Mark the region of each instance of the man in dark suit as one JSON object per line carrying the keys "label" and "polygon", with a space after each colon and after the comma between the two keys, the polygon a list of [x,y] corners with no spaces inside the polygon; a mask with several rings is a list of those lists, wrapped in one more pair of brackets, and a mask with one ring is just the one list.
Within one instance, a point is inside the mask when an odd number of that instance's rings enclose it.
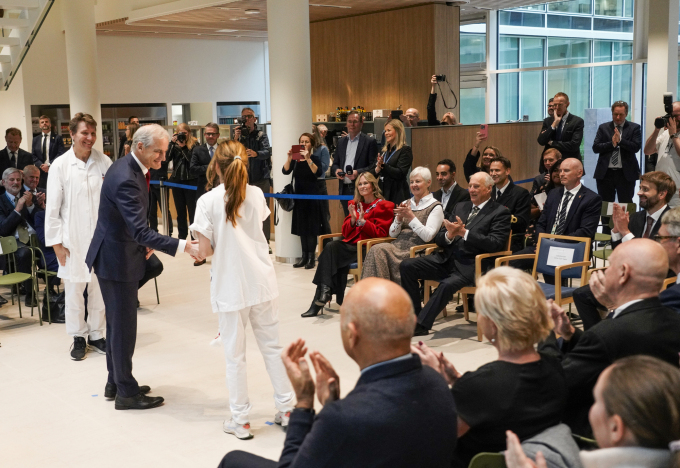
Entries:
{"label": "man in dark suit", "polygon": [[513,240],[510,249],[514,252],[521,250],[524,245],[524,238],[530,218],[531,200],[531,196],[527,190],[514,184],[509,178],[511,171],[511,163],[509,159],[503,156],[496,156],[491,162],[489,173],[494,181],[495,186],[493,190],[491,200],[505,206],[516,219],[516,222],[512,223]]}
{"label": "man in dark suit", "polygon": [[34,199],[35,204],[42,209],[45,209],[46,190],[38,185],[41,179],[41,172],[36,166],[31,164],[24,167],[22,172],[23,178],[23,190],[31,192]]}
{"label": "man in dark suit", "polygon": [[[7,145],[3,150],[0,150],[0,175],[8,168],[13,167],[22,170],[26,165],[33,164],[33,158],[32,154],[24,150],[19,147],[22,141],[22,134],[20,130],[12,127],[7,129],[6,132],[5,138]],[[5,189],[0,187],[0,194],[4,193]]]}
{"label": "man in dark suit", "polygon": [[[616,204],[613,208],[614,227],[612,231],[612,247],[616,248],[620,245],[634,238],[653,238],[659,231],[664,214],[670,210],[668,204],[676,190],[676,186],[671,177],[660,171],[645,173],[641,178],[639,194],[640,206],[643,210],[635,213],[631,216]],[[605,307],[597,301],[589,285],[584,285],[574,291],[573,296],[575,305],[579,315],[583,321],[584,330],[588,330],[601,321],[601,316],[599,310]]]}
{"label": "man in dark suit", "polygon": [[147,220],[150,168],[159,169],[168,146],[168,134],[160,125],[151,124],[140,128],[134,135],[131,153],[116,161],[107,172],[101,191],[98,222],[86,258],[86,265],[95,270],[106,307],[107,331],[107,345],[106,349],[108,377],[105,393],[106,398],[115,398],[115,409],[147,409],[157,407],[163,403],[163,397],[148,397],[149,387],[140,387],[132,374],[132,356],[135,348],[137,321],[137,297],[138,283],[145,274],[146,260],[155,249],[172,256],[184,250],[197,258],[198,252],[195,244],[158,234],[148,226]]}
{"label": "man in dark suit", "polygon": [[[34,226],[34,217],[37,212],[45,209],[36,205],[31,193],[23,190],[22,177],[22,172],[15,168],[6,168],[2,175],[2,184],[6,191],[0,195],[0,237],[15,237],[17,241],[17,249],[15,256],[17,271],[30,274],[32,257],[30,249],[26,246],[29,242],[29,236],[35,233]],[[26,306],[37,306],[37,298],[33,298],[32,280],[28,279],[22,285],[26,295],[25,300]]]}
{"label": "man in dark suit", "polygon": [[196,199],[206,192],[205,188],[207,183],[207,168],[217,148],[217,141],[220,136],[220,130],[217,124],[212,122],[207,124],[204,130],[204,135],[206,143],[201,145],[195,145],[192,149],[192,153],[190,165],[190,173],[198,178]]}
{"label": "man in dark suit", "polygon": [[[418,319],[415,330],[415,336],[427,335],[432,327],[436,317],[452,298],[455,292],[466,286],[473,285],[475,280],[475,257],[479,254],[501,251],[505,248],[511,228],[510,213],[505,207],[491,200],[491,193],[494,185],[492,177],[482,171],[471,176],[469,187],[470,201],[458,203],[450,217],[444,221],[444,226],[436,236],[434,241],[443,251],[424,257],[404,260],[400,266],[402,286],[411,297]],[[419,280],[435,280],[440,282],[439,286],[421,311]]]}
{"label": "man in dark suit", "polygon": [[[355,187],[355,180],[360,173],[369,169],[376,161],[378,149],[377,144],[374,138],[368,136],[361,132],[363,124],[363,116],[356,111],[348,112],[347,119],[348,134],[338,140],[337,149],[334,156],[334,161],[330,171],[339,179],[339,195],[354,195]],[[342,205],[345,216],[349,215],[348,206],[348,201],[341,200]],[[347,165],[352,167],[352,173],[347,173],[343,176],[338,174],[346,172]]]}
{"label": "man in dark suit", "polygon": [[614,202],[617,196],[620,203],[629,203],[633,201],[635,184],[640,174],[640,169],[636,154],[640,149],[642,144],[641,129],[639,124],[626,121],[626,117],[628,113],[628,104],[623,101],[617,101],[612,106],[612,121],[599,126],[592,148],[594,153],[599,154],[595,171],[593,175],[597,182],[597,189],[603,200],[609,202]]}
{"label": "man in dark suit", "polygon": [[[561,358],[569,393],[564,422],[568,424],[574,433],[587,436],[591,433],[588,421],[588,412],[593,402],[593,388],[601,372],[616,360],[630,355],[650,355],[663,360],[677,367],[680,348],[680,314],[661,304],[658,296],[669,266],[667,257],[663,247],[649,239],[635,239],[623,244],[614,251],[610,258],[610,265],[606,272],[597,271],[592,274],[590,284],[595,296],[610,312],[608,318],[584,332],[574,328],[561,307],[551,303],[551,313],[555,324],[554,333],[538,347],[540,351],[550,352]],[[560,335],[560,341],[555,339],[555,333]]]}
{"label": "man in dark suit", "polygon": [[33,138],[32,145],[33,164],[40,169],[40,179],[39,186],[44,188],[46,185],[50,164],[59,156],[66,152],[61,135],[57,134],[52,131],[52,126],[50,117],[43,115],[39,119],[39,126],[42,132]]}
{"label": "man in dark suit", "polygon": [[[457,419],[454,400],[443,378],[430,368],[422,365],[419,357],[411,352],[411,333],[415,319],[410,299],[398,285],[383,279],[368,278],[355,285],[348,294],[341,308],[341,335],[346,353],[361,367],[361,375],[354,389],[341,399],[338,375],[327,360],[317,351],[309,355],[316,372],[316,385],[310,374],[304,340],[298,339],[283,352],[283,361],[297,397],[297,406],[291,413],[283,450],[278,463],[240,451],[229,452],[222,460],[219,468],[325,467],[329,468],[354,466],[364,468],[390,466],[450,467],[457,438]],[[315,390],[323,409],[315,416],[314,405]],[[412,429],[415,427],[428,427],[426,431]]]}
{"label": "man in dark suit", "polygon": [[[545,119],[540,133],[537,139],[539,144],[545,146],[545,149],[554,148],[560,151],[563,159],[570,158],[575,158],[581,160],[580,147],[583,137],[584,123],[583,119],[568,112],[569,98],[565,93],[560,92],[555,95],[553,102],[554,116]],[[539,170],[542,166],[542,160],[539,164]]]}
{"label": "man in dark suit", "polygon": [[[680,208],[675,208],[670,210],[662,216],[660,226],[657,235],[653,238],[660,243],[666,252],[668,257],[670,270],[674,272],[676,276],[680,277]],[[668,307],[680,313],[680,285],[676,279],[676,283],[670,286],[665,290],[660,293],[659,298],[664,306]]]}
{"label": "man in dark suit", "polygon": [[464,189],[455,181],[456,169],[455,163],[449,159],[445,159],[438,162],[436,169],[436,176],[440,189],[432,193],[434,198],[443,204],[445,217],[449,217],[457,203],[470,200],[470,196],[467,190]]}

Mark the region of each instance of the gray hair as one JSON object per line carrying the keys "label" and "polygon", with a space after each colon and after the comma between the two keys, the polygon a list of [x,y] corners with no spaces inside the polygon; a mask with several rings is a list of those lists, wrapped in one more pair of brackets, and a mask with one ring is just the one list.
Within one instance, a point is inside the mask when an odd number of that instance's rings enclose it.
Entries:
{"label": "gray hair", "polygon": [[424,180],[432,182],[432,177],[431,172],[427,167],[419,166],[418,166],[411,171],[410,178],[411,178],[415,176],[421,176]]}
{"label": "gray hair", "polygon": [[141,142],[145,148],[153,145],[155,139],[164,140],[170,140],[167,132],[164,128],[157,124],[149,124],[141,127],[134,133],[132,144],[132,149],[136,148],[138,143]]}
{"label": "gray hair", "polygon": [[676,207],[666,212],[661,219],[661,224],[665,225],[670,235],[680,237],[680,207]]}
{"label": "gray hair", "polygon": [[23,174],[21,170],[13,167],[6,168],[2,175],[2,180],[6,180],[10,175],[17,172],[22,173],[22,178],[23,176]]}
{"label": "gray hair", "polygon": [[480,176],[483,178],[482,182],[486,187],[490,187],[494,185],[494,183],[493,179],[488,173],[481,171],[472,175],[470,179],[475,176]]}

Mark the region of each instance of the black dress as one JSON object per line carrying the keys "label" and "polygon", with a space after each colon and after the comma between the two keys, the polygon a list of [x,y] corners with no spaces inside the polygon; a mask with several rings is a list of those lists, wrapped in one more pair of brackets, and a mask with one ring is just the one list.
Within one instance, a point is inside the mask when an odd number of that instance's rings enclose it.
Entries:
{"label": "black dress", "polygon": [[[296,199],[293,210],[291,232],[293,235],[304,236],[317,236],[321,234],[322,230],[323,213],[320,200],[310,200]],[[283,174],[287,175],[293,172],[293,183],[296,194],[315,195],[319,195],[317,180],[321,175],[321,164],[320,159],[314,156],[310,156],[310,158],[317,168],[315,173],[312,172],[309,165],[306,161],[292,161],[289,170],[282,169]]]}
{"label": "black dress", "polygon": [[534,436],[546,429],[560,423],[567,398],[567,388],[562,365],[553,357],[541,353],[541,360],[524,364],[516,364],[505,361],[495,361],[487,364],[472,372],[465,373],[454,385],[452,390],[459,418],[466,422],[471,428],[458,441],[454,456],[453,467],[467,467],[473,456],[481,452],[499,452],[506,449],[506,438],[505,431],[512,430],[521,441]]}
{"label": "black dress", "polygon": [[410,192],[408,178],[409,171],[411,167],[413,159],[413,154],[410,146],[404,145],[398,150],[394,150],[389,147],[383,155],[384,159],[382,168],[380,172],[376,173],[377,162],[373,164],[369,170],[379,181],[379,186],[385,199],[397,205],[410,197]]}

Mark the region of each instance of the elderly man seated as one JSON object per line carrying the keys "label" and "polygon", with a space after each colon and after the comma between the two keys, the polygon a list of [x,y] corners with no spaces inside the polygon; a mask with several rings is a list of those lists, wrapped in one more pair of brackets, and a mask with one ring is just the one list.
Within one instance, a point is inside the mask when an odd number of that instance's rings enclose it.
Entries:
{"label": "elderly man seated", "polygon": [[22,170],[24,180],[23,189],[30,192],[34,196],[36,205],[40,206],[43,210],[45,207],[45,199],[46,193],[45,188],[39,187],[40,177],[40,169],[34,165],[28,165]]}
{"label": "elderly man seated", "polygon": [[409,297],[398,285],[385,279],[369,278],[359,282],[350,290],[341,308],[341,327],[342,341],[347,354],[361,367],[361,376],[354,389],[344,399],[340,399],[339,377],[325,357],[315,351],[309,355],[316,373],[316,394],[323,408],[316,416],[314,409],[315,384],[305,357],[307,349],[303,340],[294,341],[283,353],[283,360],[297,396],[297,406],[291,414],[283,452],[278,463],[241,451],[230,452],[223,459],[220,467],[349,467],[450,467],[457,438],[457,417],[453,398],[444,379],[432,369],[422,365],[419,357],[411,353],[410,344],[415,318]]}

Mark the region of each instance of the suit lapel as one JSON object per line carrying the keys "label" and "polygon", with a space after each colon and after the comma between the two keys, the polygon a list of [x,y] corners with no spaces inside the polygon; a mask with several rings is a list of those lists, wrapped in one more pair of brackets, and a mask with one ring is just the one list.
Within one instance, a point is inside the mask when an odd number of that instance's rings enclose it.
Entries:
{"label": "suit lapel", "polygon": [[[490,212],[491,208],[491,205],[495,203],[494,202],[490,200],[486,203],[486,204],[472,220],[469,224],[466,224],[466,229],[469,230],[475,225]],[[469,218],[469,213],[468,216]]]}
{"label": "suit lapel", "polygon": [[[359,134],[359,139],[355,156],[354,165],[355,167],[358,166],[359,159],[361,154],[362,154],[362,150],[365,144],[366,136],[362,133]],[[362,164],[360,167],[364,166]]]}
{"label": "suit lapel", "polygon": [[576,212],[581,201],[585,195],[585,187],[583,184],[580,189],[574,198],[567,214],[566,221],[567,226],[571,221],[575,212]]}

